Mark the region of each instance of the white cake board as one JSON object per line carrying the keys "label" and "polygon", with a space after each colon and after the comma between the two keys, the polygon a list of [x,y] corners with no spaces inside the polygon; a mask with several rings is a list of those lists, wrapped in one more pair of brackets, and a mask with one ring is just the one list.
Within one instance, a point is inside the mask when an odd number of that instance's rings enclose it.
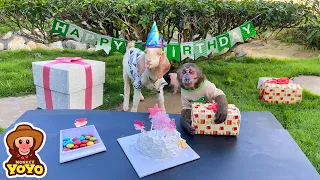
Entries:
{"label": "white cake board", "polygon": [[136,135],[133,135],[117,139],[117,140],[124,152],[140,178],[159,172],[179,165],[195,160],[199,159],[201,157],[189,146],[189,144],[187,149],[182,149],[180,154],[172,158],[171,158],[164,160],[159,160],[151,159],[146,157],[141,153],[132,147],[134,143],[135,143],[137,139],[139,134],[134,134]]}

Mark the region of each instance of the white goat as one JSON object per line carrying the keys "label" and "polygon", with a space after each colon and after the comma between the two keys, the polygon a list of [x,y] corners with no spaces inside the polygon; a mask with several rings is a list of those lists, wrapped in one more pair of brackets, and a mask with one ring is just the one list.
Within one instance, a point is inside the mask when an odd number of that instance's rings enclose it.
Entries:
{"label": "white goat", "polygon": [[124,91],[124,95],[123,110],[128,112],[129,108],[130,88],[130,78],[133,82],[134,91],[133,102],[131,112],[137,112],[138,107],[140,100],[145,100],[141,92],[142,88],[152,89],[158,91],[158,97],[159,107],[165,112],[163,92],[163,87],[167,84],[163,77],[170,69],[170,64],[165,54],[162,50],[162,48],[146,48],[144,52],[136,48],[134,48],[135,44],[134,42],[128,42],[127,49],[123,59],[123,69]]}

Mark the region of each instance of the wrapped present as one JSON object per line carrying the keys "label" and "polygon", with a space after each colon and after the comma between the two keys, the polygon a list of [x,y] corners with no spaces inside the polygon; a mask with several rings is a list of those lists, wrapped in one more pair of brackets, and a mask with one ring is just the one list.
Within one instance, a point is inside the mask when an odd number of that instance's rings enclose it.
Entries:
{"label": "wrapped present", "polygon": [[264,102],[268,102],[278,104],[280,103],[289,104],[295,103],[296,104],[300,103],[302,100],[302,89],[300,85],[289,82],[289,78],[271,78],[273,79],[268,79],[263,82],[260,87],[260,99],[264,101]]}
{"label": "wrapped present", "polygon": [[218,124],[215,123],[215,114],[218,106],[217,103],[192,103],[192,125],[195,129],[195,134],[216,135],[230,135],[237,136],[239,133],[240,129],[241,115],[239,110],[235,105],[231,104],[228,105],[228,114],[227,118],[224,123]]}
{"label": "wrapped present", "polygon": [[55,60],[47,61],[33,62],[32,65],[34,84],[36,85],[36,90],[38,107],[42,109],[93,109],[103,104],[103,88],[105,81],[105,63],[103,62],[91,60],[87,60],[77,57],[62,57]]}

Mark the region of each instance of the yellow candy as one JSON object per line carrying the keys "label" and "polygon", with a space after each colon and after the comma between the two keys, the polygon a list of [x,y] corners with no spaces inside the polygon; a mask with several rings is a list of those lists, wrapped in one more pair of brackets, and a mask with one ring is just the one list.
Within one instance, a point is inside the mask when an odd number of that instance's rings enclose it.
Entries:
{"label": "yellow candy", "polygon": [[67,144],[66,147],[71,149],[72,148],[75,146],[72,144]]}
{"label": "yellow candy", "polygon": [[187,149],[188,148],[185,140],[181,139],[182,140],[177,141],[178,146],[183,147],[181,148]]}
{"label": "yellow candy", "polygon": [[90,146],[94,144],[94,142],[90,141],[88,143],[87,141],[87,146]]}

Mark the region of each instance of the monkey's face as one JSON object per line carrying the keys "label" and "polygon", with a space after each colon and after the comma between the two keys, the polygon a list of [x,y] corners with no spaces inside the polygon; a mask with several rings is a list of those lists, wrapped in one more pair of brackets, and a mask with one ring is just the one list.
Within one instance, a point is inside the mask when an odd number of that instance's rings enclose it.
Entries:
{"label": "monkey's face", "polygon": [[15,140],[15,145],[18,149],[18,150],[21,155],[28,155],[30,153],[32,146],[33,148],[34,143],[34,139],[31,137],[20,137]]}
{"label": "monkey's face", "polygon": [[204,80],[204,76],[203,76],[199,67],[194,64],[190,63],[185,63],[187,64],[182,65],[178,71],[178,80],[180,84],[180,85],[183,89],[190,90],[198,88],[203,81]]}

